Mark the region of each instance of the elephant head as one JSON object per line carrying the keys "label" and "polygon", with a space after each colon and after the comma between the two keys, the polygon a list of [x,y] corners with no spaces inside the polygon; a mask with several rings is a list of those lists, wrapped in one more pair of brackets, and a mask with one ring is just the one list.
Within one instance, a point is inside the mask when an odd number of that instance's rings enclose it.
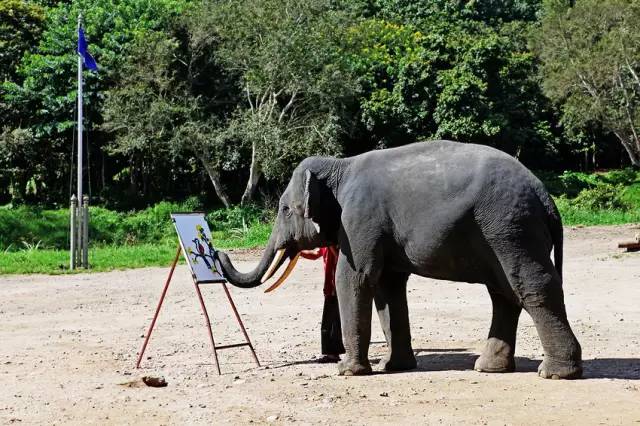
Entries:
{"label": "elephant head", "polygon": [[279,201],[278,211],[272,231],[265,250],[259,264],[251,271],[244,273],[236,270],[226,252],[217,252],[225,276],[232,285],[244,288],[256,287],[269,279],[289,260],[289,262],[282,275],[267,291],[274,289],[285,280],[295,265],[300,251],[335,244],[340,220],[340,207],[337,201],[337,190],[344,171],[346,160],[324,157],[311,157],[306,159],[295,169],[289,182]]}

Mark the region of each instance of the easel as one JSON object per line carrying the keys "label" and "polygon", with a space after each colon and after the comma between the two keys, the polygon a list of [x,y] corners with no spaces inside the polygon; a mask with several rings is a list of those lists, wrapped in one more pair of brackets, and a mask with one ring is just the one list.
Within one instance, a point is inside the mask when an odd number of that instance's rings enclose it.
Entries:
{"label": "easel", "polygon": [[[245,328],[224,280],[198,281],[193,273],[192,275],[196,291],[205,319],[205,323],[213,350],[214,359],[218,375],[221,375],[220,367],[217,354],[217,350],[246,346],[248,346],[258,367],[260,367],[260,364]],[[205,284],[221,284],[223,288],[243,334],[245,339],[245,343],[240,343],[217,346],[214,340],[210,321],[201,291],[199,286]],[[176,266],[183,248],[179,245],[168,276],[155,312],[154,316],[147,333],[136,364],[136,368],[140,368],[140,364],[158,316],[170,283]]]}

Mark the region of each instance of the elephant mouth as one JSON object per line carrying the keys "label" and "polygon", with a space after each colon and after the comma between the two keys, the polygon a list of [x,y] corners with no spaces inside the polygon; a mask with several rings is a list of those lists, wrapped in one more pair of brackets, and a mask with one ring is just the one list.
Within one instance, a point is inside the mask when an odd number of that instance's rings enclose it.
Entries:
{"label": "elephant mouth", "polygon": [[278,279],[265,290],[266,294],[280,287],[289,276],[293,270],[299,258],[300,254],[289,249],[279,249],[276,254],[272,263],[266,273],[262,278],[261,283],[265,283],[272,278],[288,259],[289,262],[283,272]]}

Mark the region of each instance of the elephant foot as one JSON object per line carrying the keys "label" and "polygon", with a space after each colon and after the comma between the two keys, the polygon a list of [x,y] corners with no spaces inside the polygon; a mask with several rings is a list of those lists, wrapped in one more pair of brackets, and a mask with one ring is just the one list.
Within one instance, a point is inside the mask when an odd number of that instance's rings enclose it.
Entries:
{"label": "elephant foot", "polygon": [[581,361],[562,361],[550,359],[545,356],[545,358],[538,368],[538,375],[543,378],[548,379],[578,379],[582,377],[583,370]]}
{"label": "elephant foot", "polygon": [[406,355],[400,356],[394,356],[390,354],[385,355],[380,361],[377,366],[378,371],[390,372],[405,371],[413,369],[417,367],[417,361],[412,351]]}
{"label": "elephant foot", "polygon": [[476,361],[474,367],[475,370],[480,372],[495,373],[505,373],[515,371],[515,361],[511,345],[503,341],[496,338],[490,338],[487,342],[484,350],[481,356]]}
{"label": "elephant foot", "polygon": [[338,363],[338,367],[339,375],[349,376],[364,375],[371,374],[372,370],[371,366],[368,360],[362,363],[348,359],[344,359]]}

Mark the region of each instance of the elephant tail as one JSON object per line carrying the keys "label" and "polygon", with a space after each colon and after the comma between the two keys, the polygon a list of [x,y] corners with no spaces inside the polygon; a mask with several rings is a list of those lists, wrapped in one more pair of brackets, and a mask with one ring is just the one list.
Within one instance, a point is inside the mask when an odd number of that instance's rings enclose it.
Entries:
{"label": "elephant tail", "polygon": [[538,191],[538,196],[541,202],[544,206],[547,213],[548,224],[553,246],[554,256],[554,266],[561,280],[562,280],[563,252],[563,229],[561,217],[554,201],[544,188],[540,188]]}

